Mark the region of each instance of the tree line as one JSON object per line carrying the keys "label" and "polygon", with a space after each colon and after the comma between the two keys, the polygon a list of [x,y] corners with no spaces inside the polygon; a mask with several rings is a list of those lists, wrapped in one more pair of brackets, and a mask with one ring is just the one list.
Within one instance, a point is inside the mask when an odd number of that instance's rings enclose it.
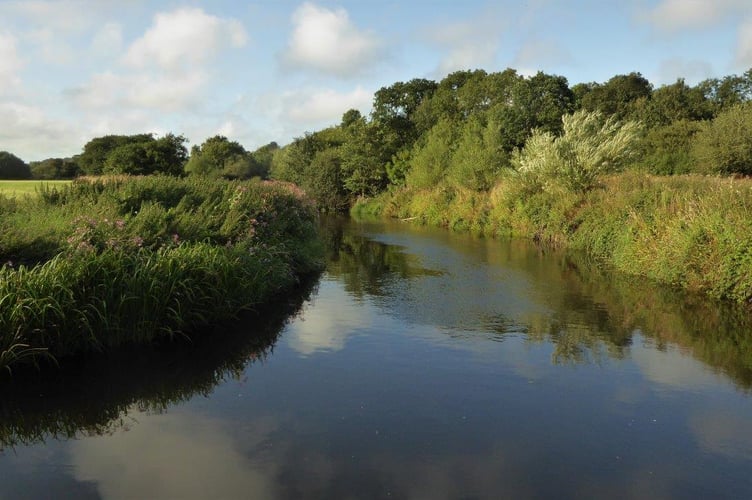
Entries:
{"label": "tree line", "polygon": [[660,175],[694,173],[752,175],[752,72],[705,80],[691,87],[683,79],[656,88],[638,72],[615,76],[602,83],[582,83],[570,86],[564,77],[540,72],[528,78],[511,69],[490,74],[482,70],[452,72],[439,82],[419,78],[386,86],[375,92],[372,112],[367,117],[355,110],[346,111],[339,124],[299,137],[274,154],[270,176],[299,184],[318,200],[323,209],[338,210],[349,207],[358,197],[375,195],[396,186],[428,188],[446,184],[487,192],[508,172],[526,175],[527,180],[539,185],[555,174],[573,189],[589,189],[600,175],[627,166]]}
{"label": "tree line", "polygon": [[569,184],[582,190],[590,187],[599,174],[627,166],[660,175],[691,173],[752,175],[752,69],[743,74],[705,80],[691,87],[683,79],[657,88],[638,72],[617,75],[602,83],[579,83],[571,87],[565,77],[541,72],[527,77],[509,69],[490,73],[483,70],[455,71],[439,81],[419,78],[382,87],[374,95],[372,110],[367,117],[356,110],[345,111],[339,124],[303,135],[281,149],[275,141],[251,152],[238,143],[218,134],[187,150],[185,136],[170,134],[157,138],[153,134],[111,135],[91,139],[74,158],[53,158],[28,164],[9,153],[0,151],[0,178],[68,178],[80,175],[120,174],[145,175],[154,173],[230,178],[270,177],[296,183],[316,199],[323,210],[345,210],[359,198],[375,195],[395,186],[426,188],[445,183],[480,191],[490,190],[507,172],[535,172],[539,183],[542,172],[563,172]]}
{"label": "tree line", "polygon": [[131,135],[108,135],[95,138],[85,144],[81,153],[70,158],[53,158],[27,163],[9,152],[0,151],[0,179],[70,179],[83,175],[143,175],[158,174],[178,176],[191,174],[232,179],[247,179],[253,177],[268,177],[272,156],[279,147],[275,141],[249,152],[237,142],[220,135],[208,138],[200,145],[193,146],[190,155],[185,145],[187,138],[169,133],[161,137],[145,133]]}

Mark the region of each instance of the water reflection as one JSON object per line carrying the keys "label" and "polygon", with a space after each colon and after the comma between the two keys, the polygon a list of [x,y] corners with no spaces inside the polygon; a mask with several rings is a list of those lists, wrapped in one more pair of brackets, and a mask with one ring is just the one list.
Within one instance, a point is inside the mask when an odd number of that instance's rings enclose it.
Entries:
{"label": "water reflection", "polygon": [[65,359],[60,369],[37,371],[32,369],[15,371],[14,377],[0,379],[0,449],[43,441],[47,439],[67,439],[90,435],[110,435],[132,424],[131,410],[158,413],[172,405],[190,400],[198,395],[206,396],[225,380],[240,377],[249,363],[265,359],[271,352],[282,328],[293,314],[298,311],[314,290],[316,278],[309,278],[300,290],[257,315],[249,313],[229,328],[218,326],[196,336],[193,342],[182,342],[120,350],[111,354]]}
{"label": "water reflection", "polygon": [[9,447],[0,456],[0,497],[45,497],[50,492],[76,498],[208,498],[752,498],[752,401],[746,391],[750,386],[748,320],[743,311],[612,276],[570,255],[544,251],[524,243],[491,241],[397,224],[354,224],[340,220],[326,220],[330,267],[308,299],[298,296],[291,307],[300,312],[286,325],[284,315],[270,320],[268,327],[249,322],[230,333],[178,351],[162,348],[67,368],[60,380],[0,386],[0,436]]}
{"label": "water reflection", "polygon": [[[329,272],[346,281],[348,289],[372,294],[390,312],[410,322],[439,326],[449,335],[485,340],[501,340],[506,336],[523,334],[528,341],[552,344],[551,362],[559,364],[598,363],[606,359],[619,360],[629,356],[635,335],[649,338],[659,351],[673,345],[709,366],[710,371],[727,374],[742,390],[752,389],[752,315],[747,307],[714,302],[706,298],[656,286],[641,279],[613,274],[577,255],[538,248],[523,241],[488,240],[396,223],[365,223],[355,226],[334,220],[327,224],[336,227],[337,238],[330,240],[330,258],[337,262],[350,261],[370,264],[381,272],[364,276],[335,266]],[[692,386],[691,367],[677,365],[671,368],[659,363],[663,374],[653,373],[666,379],[670,376],[677,385]]]}

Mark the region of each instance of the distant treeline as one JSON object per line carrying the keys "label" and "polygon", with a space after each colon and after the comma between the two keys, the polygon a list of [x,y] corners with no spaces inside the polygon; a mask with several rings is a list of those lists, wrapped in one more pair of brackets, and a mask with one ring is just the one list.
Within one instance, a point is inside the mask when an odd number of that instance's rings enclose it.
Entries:
{"label": "distant treeline", "polygon": [[[345,112],[339,124],[300,136],[281,149],[274,141],[250,153],[239,143],[218,134],[187,150],[185,136],[170,134],[157,138],[153,134],[109,135],[90,140],[79,155],[67,159],[53,158],[28,164],[10,153],[0,151],[0,178],[27,178],[52,179],[101,174],[148,174],[195,175],[236,179],[271,177],[296,183],[317,199],[321,210],[346,210],[359,198],[380,194],[391,186],[426,188],[442,184],[488,192],[506,172],[529,169],[531,160],[553,154],[559,163],[571,163],[564,149],[587,138],[592,143],[609,138],[620,142],[619,151],[579,152],[580,156],[604,155],[596,172],[577,172],[591,167],[575,166],[568,178],[586,188],[600,174],[626,166],[659,175],[690,173],[751,175],[752,165],[752,72],[705,80],[691,87],[681,78],[674,83],[656,87],[638,72],[614,76],[604,83],[580,83],[570,86],[566,77],[540,72],[528,78],[511,69],[492,73],[481,70],[454,71],[439,82],[418,78],[384,87],[375,93],[369,117],[354,109]],[[565,130],[566,117],[576,113],[569,130]],[[533,147],[524,150],[534,136]]]}
{"label": "distant treeline", "polygon": [[[527,78],[510,69],[490,74],[482,70],[453,72],[439,82],[423,79],[398,82],[375,92],[372,113],[367,117],[354,110],[346,111],[340,124],[298,138],[274,154],[270,176],[299,184],[317,199],[323,209],[336,210],[348,208],[359,197],[376,195],[394,185],[419,189],[444,185],[488,192],[506,173],[529,170],[536,161],[550,157],[539,170],[569,169],[568,180],[582,188],[589,188],[598,175],[626,166],[659,175],[692,173],[752,175],[752,71],[689,85],[682,79],[656,88],[639,73],[617,75],[603,83],[582,83],[570,86],[565,77],[541,73]],[[619,150],[603,147],[566,153],[567,148],[589,142],[593,147],[607,140]]]}
{"label": "distant treeline", "polygon": [[82,153],[70,158],[52,158],[28,163],[8,152],[0,152],[0,179],[70,179],[83,175],[138,175],[161,174],[179,176],[191,173],[198,175],[231,179],[249,179],[255,177],[267,178],[273,153],[279,148],[275,141],[250,152],[237,142],[220,135],[208,138],[199,146],[194,146],[189,154],[185,144],[188,140],[183,136],[170,133],[162,137],[156,137],[152,134],[118,135],[108,135],[92,139],[84,145]]}

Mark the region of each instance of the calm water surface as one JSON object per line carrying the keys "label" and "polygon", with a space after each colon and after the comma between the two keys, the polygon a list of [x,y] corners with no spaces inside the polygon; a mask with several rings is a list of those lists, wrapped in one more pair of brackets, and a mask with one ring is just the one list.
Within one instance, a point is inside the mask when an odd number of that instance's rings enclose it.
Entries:
{"label": "calm water surface", "polygon": [[573,257],[539,250],[528,243],[491,241],[399,224],[328,220],[325,225],[329,264],[322,277],[259,321],[250,319],[208,333],[192,345],[164,346],[71,362],[53,375],[28,374],[0,384],[0,498],[752,498],[752,314],[601,272]]}

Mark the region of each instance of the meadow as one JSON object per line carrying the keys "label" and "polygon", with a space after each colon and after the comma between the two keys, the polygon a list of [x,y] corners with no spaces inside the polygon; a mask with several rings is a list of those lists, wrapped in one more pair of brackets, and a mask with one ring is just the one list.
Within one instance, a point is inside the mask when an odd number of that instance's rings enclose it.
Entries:
{"label": "meadow", "polygon": [[0,195],[11,198],[16,197],[22,197],[26,195],[36,196],[40,190],[46,187],[62,187],[72,182],[65,180],[47,180],[43,181],[37,180],[0,180]]}
{"label": "meadow", "polygon": [[152,176],[139,178],[90,179],[62,185],[47,185],[33,197],[0,198],[0,301],[0,368],[7,368],[23,360],[35,362],[80,352],[109,350],[124,345],[189,334],[197,328],[234,317],[240,311],[253,309],[296,285],[301,276],[321,269],[321,249],[315,231],[316,211],[299,190],[285,183],[253,181],[237,182]]}

